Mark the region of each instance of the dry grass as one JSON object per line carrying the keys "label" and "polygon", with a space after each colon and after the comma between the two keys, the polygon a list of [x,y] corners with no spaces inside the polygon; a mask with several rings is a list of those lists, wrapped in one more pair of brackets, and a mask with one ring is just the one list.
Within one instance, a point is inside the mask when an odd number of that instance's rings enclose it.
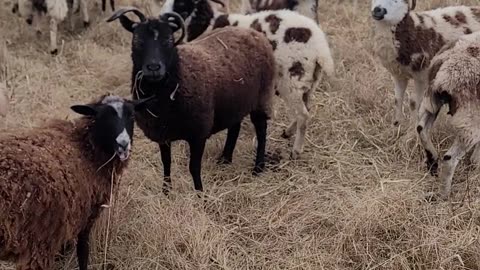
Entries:
{"label": "dry grass", "polygon": [[[307,148],[302,160],[295,161],[283,160],[279,168],[269,170],[259,177],[251,177],[254,155],[254,132],[249,122],[245,121],[232,166],[216,166],[215,160],[223,145],[224,133],[214,136],[208,143],[203,164],[203,176],[207,201],[204,205],[195,195],[187,166],[188,147],[183,143],[175,143],[173,161],[174,193],[167,199],[161,192],[162,167],[158,147],[145,138],[138,128],[131,165],[124,176],[113,210],[107,251],[105,247],[106,211],[98,223],[91,242],[91,269],[100,269],[105,258],[118,269],[480,269],[478,173],[464,161],[458,168],[451,203],[426,203],[421,195],[437,188],[437,181],[426,173],[421,149],[414,130],[407,121],[399,128],[392,127],[393,107],[392,84],[388,74],[371,55],[372,44],[368,1],[359,2],[359,10],[354,14],[349,1],[323,0],[320,9],[322,28],[328,33],[337,66],[338,78],[321,86],[315,94],[312,122],[309,131]],[[48,53],[48,35],[43,35],[39,40],[23,20],[9,13],[8,0],[0,9],[0,31],[8,43],[7,71],[8,93],[11,100],[11,113],[0,126],[7,129],[38,125],[48,117],[75,117],[68,107],[73,104],[87,102],[93,97],[110,91],[128,97],[130,66],[129,56],[130,35],[116,23],[105,24],[97,6],[91,6],[93,20],[91,29],[72,33],[62,28],[60,36],[65,42],[58,57],[52,58]],[[278,102],[279,114],[269,128],[268,150],[289,150],[292,143],[279,138],[282,128],[287,124],[283,104]],[[436,145],[444,152],[451,138],[440,140],[440,134],[447,135],[445,112],[436,125]],[[76,258],[73,254],[58,264],[58,269],[76,269]],[[447,0],[419,1],[419,9],[445,5]],[[466,4],[476,4],[476,0],[461,0]]]}

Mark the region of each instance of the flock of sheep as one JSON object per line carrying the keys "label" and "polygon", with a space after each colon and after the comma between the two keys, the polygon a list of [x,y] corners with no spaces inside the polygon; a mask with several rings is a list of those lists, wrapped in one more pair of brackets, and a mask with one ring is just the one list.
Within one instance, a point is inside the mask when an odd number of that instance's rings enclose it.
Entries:
{"label": "flock of sheep", "polygon": [[[291,157],[296,159],[302,154],[310,115],[309,110],[311,95],[322,81],[323,75],[334,76],[334,64],[327,39],[318,23],[317,8],[318,0],[243,0],[242,13],[229,13],[228,3],[221,0],[166,0],[158,16],[149,18],[136,8],[125,7],[115,10],[115,2],[111,0],[112,14],[107,21],[119,21],[122,27],[132,33],[131,56],[132,63],[131,84],[132,101],[112,95],[98,97],[88,104],[71,106],[71,110],[83,116],[72,122],[56,119],[44,126],[26,130],[7,130],[0,135],[0,193],[0,212],[0,259],[16,262],[18,269],[51,269],[55,255],[67,241],[76,240],[79,270],[87,270],[90,231],[102,208],[109,203],[111,191],[128,162],[133,141],[134,123],[142,130],[145,136],[159,145],[164,169],[164,193],[171,189],[171,142],[184,139],[190,146],[190,170],[196,190],[202,191],[201,163],[206,141],[212,135],[227,128],[227,138],[219,162],[231,163],[242,121],[248,114],[255,128],[257,140],[254,174],[260,174],[268,161],[265,155],[267,125],[272,113],[275,94],[283,99],[290,110],[292,121],[281,135],[286,138],[295,136]],[[417,130],[426,154],[426,163],[431,173],[436,175],[440,162],[441,197],[447,200],[456,165],[466,152],[474,148],[473,160],[480,163],[480,102],[480,7],[453,6],[415,13],[415,0],[372,0],[371,13],[375,29],[375,54],[393,78],[395,95],[395,126],[401,121],[403,98],[409,80],[414,79],[415,95],[410,103],[417,116]],[[11,10],[26,18],[27,23],[37,25],[45,15],[50,19],[51,54],[57,53],[57,24],[81,9],[85,26],[89,24],[86,0],[18,0]],[[431,141],[429,132],[443,104],[448,104],[455,141],[441,160]],[[4,83],[0,81],[0,116],[6,116],[8,108]],[[138,20],[127,17],[126,13],[133,13]],[[219,11],[217,4],[227,8],[225,12]],[[105,12],[106,0],[101,6]]]}

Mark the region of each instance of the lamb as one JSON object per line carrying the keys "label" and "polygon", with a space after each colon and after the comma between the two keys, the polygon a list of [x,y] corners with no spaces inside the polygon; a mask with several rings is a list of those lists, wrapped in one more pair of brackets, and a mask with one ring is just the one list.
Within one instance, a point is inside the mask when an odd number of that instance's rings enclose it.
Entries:
{"label": "lamb", "polygon": [[480,164],[480,129],[478,125],[480,121],[480,101],[479,97],[480,89],[480,32],[463,36],[456,42],[452,42],[443,47],[440,53],[433,58],[429,71],[429,85],[419,109],[419,122],[417,128],[422,145],[425,149],[428,168],[433,175],[437,175],[438,161],[438,155],[431,140],[430,131],[442,106],[448,104],[451,123],[450,133],[455,135],[455,139],[452,145],[443,157],[440,172],[440,177],[442,185],[441,194],[441,199],[446,199],[450,196],[452,178],[456,167],[459,161],[470,149],[475,148],[472,158],[473,163]]}
{"label": "lamb", "polygon": [[[120,18],[121,25],[132,34],[132,92],[134,99],[156,95],[158,100],[147,107],[145,111],[136,113],[136,120],[138,125],[149,139],[159,144],[164,171],[164,193],[168,193],[171,185],[170,175],[171,161],[171,141],[186,140],[190,148],[190,158],[189,169],[193,179],[195,190],[203,191],[201,176],[201,162],[206,142],[209,136],[228,128],[225,146],[219,161],[223,163],[231,163],[233,153],[243,118],[249,114],[257,135],[257,150],[254,171],[254,175],[264,171],[267,124],[271,114],[271,101],[273,97],[273,79],[275,72],[275,65],[272,48],[264,36],[252,30],[239,30],[233,27],[214,32],[195,42],[179,45],[182,41],[186,31],[182,18],[177,13],[166,13],[157,18],[147,18],[137,8],[130,7],[117,10],[107,21],[110,22]],[[133,22],[123,14],[133,12],[140,19],[139,23]],[[180,38],[174,42],[173,34],[179,30],[183,30]]]}
{"label": "lamb", "polygon": [[314,20],[319,23],[317,10],[318,8],[318,0],[242,0],[241,13],[246,14],[253,13],[266,10],[274,10],[287,9],[299,12],[301,14]]}
{"label": "lamb", "polygon": [[226,14],[218,12],[211,7],[206,0],[166,0],[164,12],[173,7],[172,11],[181,14],[187,23],[187,41],[193,40],[202,34],[214,29],[231,25],[243,28],[251,28],[264,34],[269,40],[274,50],[274,55],[276,60],[277,72],[275,80],[275,86],[276,94],[282,98],[290,109],[293,120],[289,126],[283,131],[282,137],[289,138],[295,134],[295,139],[291,155],[292,159],[297,159],[303,152],[308,121],[310,119],[309,106],[311,95],[318,86],[322,79],[322,70],[329,76],[334,76],[334,64],[326,36],[316,23],[311,19],[289,10],[264,11],[247,15],[237,14]]}
{"label": "lamb", "polygon": [[128,101],[116,96],[107,95],[90,104],[71,106],[72,110],[84,116],[73,121],[53,120],[44,126],[31,129],[2,132],[0,138],[0,198],[0,259],[16,263],[18,269],[51,269],[55,254],[61,250],[62,244],[77,239],[77,255],[80,270],[87,270],[89,251],[89,237],[90,231],[103,206],[109,203],[111,191],[118,184],[120,175],[127,165],[132,142],[134,122],[134,110],[142,109],[148,100]]}
{"label": "lamb", "polygon": [[[77,7],[80,7],[85,28],[89,27],[89,17],[87,4],[87,0],[18,0],[16,4],[15,3],[11,11],[15,13],[18,11],[19,15],[26,18],[26,22],[30,25],[33,25],[38,35],[41,34],[40,23],[44,15],[48,15],[49,19],[50,41],[50,53],[54,55],[58,54],[57,40],[58,24],[64,20],[69,12],[70,18],[73,18],[73,14]],[[73,21],[70,22],[73,26]]]}
{"label": "lamb", "polygon": [[460,36],[480,30],[480,7],[453,6],[420,12],[411,11],[415,8],[415,0],[413,0],[411,8],[407,0],[372,0],[372,16],[374,20],[375,42],[374,50],[381,63],[393,77],[395,96],[395,107],[394,126],[398,125],[403,118],[402,108],[404,96],[409,80],[413,79],[415,87],[415,94],[410,103],[410,108],[418,114],[418,109],[428,84],[428,68],[431,60],[446,43],[458,40]]}

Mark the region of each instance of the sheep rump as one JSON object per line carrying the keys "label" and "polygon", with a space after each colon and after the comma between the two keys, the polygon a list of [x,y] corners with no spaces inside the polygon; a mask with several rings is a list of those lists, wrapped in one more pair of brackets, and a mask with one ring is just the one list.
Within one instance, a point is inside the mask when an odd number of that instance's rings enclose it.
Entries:
{"label": "sheep rump", "polygon": [[160,107],[153,107],[149,109],[156,116],[168,115],[166,132],[162,132],[165,123],[148,112],[138,112],[137,123],[148,138],[159,143],[166,143],[174,140],[187,139],[191,136],[206,138],[239,122],[247,115],[252,112],[263,112],[271,118],[273,91],[272,80],[275,69],[274,57],[269,43],[264,36],[251,30],[239,30],[233,27],[228,27],[211,33],[203,38],[190,43],[177,46],[179,57],[178,72],[179,84],[174,103],[171,107],[173,111],[166,113]]}
{"label": "sheep rump", "polygon": [[110,158],[100,152],[93,150],[89,142],[88,133],[92,120],[82,118],[73,122],[56,120],[45,126],[26,131],[22,133],[10,132],[0,134],[0,195],[0,259],[15,261],[20,269],[50,269],[53,257],[65,242],[75,239],[85,229],[92,225],[101,209],[101,205],[108,203],[109,199],[112,170],[119,174],[126,164],[115,160],[98,172],[94,171]]}
{"label": "sheep rump", "polygon": [[455,168],[459,161],[470,149],[475,148],[472,158],[472,163],[480,164],[480,129],[478,123],[480,123],[480,38],[480,32],[461,37],[457,42],[452,42],[443,47],[441,51],[432,61],[429,71],[429,77],[430,81],[419,110],[419,122],[417,128],[422,144],[425,149],[427,166],[433,175],[437,175],[438,161],[438,154],[433,145],[430,135],[430,130],[433,125],[442,106],[448,103],[449,110],[451,131],[455,136],[455,140],[441,162],[440,178],[442,185],[441,195],[444,200],[450,195],[451,183]]}

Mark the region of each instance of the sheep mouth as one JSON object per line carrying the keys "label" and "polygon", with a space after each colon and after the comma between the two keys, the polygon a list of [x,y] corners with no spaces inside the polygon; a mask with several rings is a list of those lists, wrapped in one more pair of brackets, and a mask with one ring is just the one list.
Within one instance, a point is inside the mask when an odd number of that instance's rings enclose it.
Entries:
{"label": "sheep mouth", "polygon": [[130,154],[129,151],[122,151],[117,150],[116,153],[116,154],[121,161],[125,161],[129,158]]}
{"label": "sheep mouth", "polygon": [[372,16],[375,20],[379,21],[384,19],[384,15],[379,15],[373,14]]}
{"label": "sheep mouth", "polygon": [[165,77],[159,73],[161,72],[144,72],[143,79],[154,82],[162,81],[161,80]]}

